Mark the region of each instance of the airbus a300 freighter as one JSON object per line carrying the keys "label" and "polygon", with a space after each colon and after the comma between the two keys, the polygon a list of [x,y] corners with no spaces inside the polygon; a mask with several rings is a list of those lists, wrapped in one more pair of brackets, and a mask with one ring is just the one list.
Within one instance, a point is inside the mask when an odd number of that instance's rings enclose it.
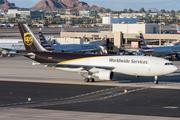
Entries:
{"label": "airbus a300 freighter", "polygon": [[158,77],[164,75],[174,72],[178,69],[178,68],[169,61],[161,58],[146,56],[129,56],[111,55],[85,54],[63,53],[59,53],[49,52],[44,48],[43,48],[27,25],[23,24],[18,24],[21,34],[23,40],[25,45],[26,51],[29,52],[26,56],[48,67],[53,67],[51,68],[57,69],[82,73],[88,73],[88,75],[85,79],[86,82],[94,82],[94,80],[93,76],[95,76],[102,80],[112,80],[113,78],[114,73],[123,74],[137,77],[138,76],[154,76],[155,78],[155,82],[157,85],[158,81]]}

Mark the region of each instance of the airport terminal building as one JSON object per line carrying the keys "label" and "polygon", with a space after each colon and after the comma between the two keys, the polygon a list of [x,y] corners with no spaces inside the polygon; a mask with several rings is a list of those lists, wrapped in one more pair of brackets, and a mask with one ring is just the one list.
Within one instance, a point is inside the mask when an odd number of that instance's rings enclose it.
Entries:
{"label": "airport terminal building", "polygon": [[139,33],[143,33],[144,39],[146,40],[146,44],[149,46],[164,46],[164,43],[169,43],[173,41],[179,41],[180,37],[180,35],[178,34],[159,34],[160,29],[159,31],[160,26],[157,24],[113,24],[113,28],[112,31],[103,31],[96,33],[97,32],[92,33],[82,32],[81,33],[77,32],[61,32],[61,37],[64,38],[85,38],[94,40],[101,39],[103,38],[107,40],[107,45],[106,43],[107,49],[107,51],[119,52],[121,47],[121,45],[125,48],[139,48],[139,43],[140,39],[139,37]]}

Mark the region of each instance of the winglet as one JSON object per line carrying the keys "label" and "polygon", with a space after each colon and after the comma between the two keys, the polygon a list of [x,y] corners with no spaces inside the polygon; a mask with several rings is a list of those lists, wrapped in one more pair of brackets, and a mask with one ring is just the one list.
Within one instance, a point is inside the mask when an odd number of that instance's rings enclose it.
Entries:
{"label": "winglet", "polygon": [[39,51],[43,52],[47,51],[46,49],[41,46],[43,45],[41,45],[39,40],[38,39],[37,40],[35,36],[28,26],[25,24],[18,23],[18,25],[22,38],[27,52],[33,52],[37,51],[35,52],[41,52]]}

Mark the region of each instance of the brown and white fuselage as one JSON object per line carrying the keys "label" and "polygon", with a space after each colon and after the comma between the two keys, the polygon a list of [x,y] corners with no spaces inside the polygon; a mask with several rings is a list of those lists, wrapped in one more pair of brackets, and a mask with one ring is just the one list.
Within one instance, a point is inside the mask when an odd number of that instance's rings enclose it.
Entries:
{"label": "brown and white fuselage", "polygon": [[135,56],[131,55],[131,56],[126,55],[122,56],[118,55],[112,55],[90,54],[85,54],[63,53],[59,53],[49,52],[45,49],[42,47],[29,28],[24,24],[19,24],[18,23],[20,30],[25,46],[26,49],[29,53],[28,57],[40,63],[53,68],[58,69],[69,71],[78,72],[87,72],[88,74],[88,78],[87,76],[86,81],[90,79],[94,81],[92,77],[93,76],[99,77],[99,79],[106,80],[111,80],[113,77],[113,73],[123,74],[133,76],[155,76],[155,80],[157,84],[157,80],[158,76],[160,76],[168,74],[173,72],[177,70],[178,68],[169,61],[164,59],[155,57],[147,56]]}

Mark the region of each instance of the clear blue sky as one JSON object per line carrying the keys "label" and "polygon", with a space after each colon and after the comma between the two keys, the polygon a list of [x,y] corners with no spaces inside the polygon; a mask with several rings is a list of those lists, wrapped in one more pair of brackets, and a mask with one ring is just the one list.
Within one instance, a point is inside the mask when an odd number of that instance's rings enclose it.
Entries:
{"label": "clear blue sky", "polygon": [[[116,10],[118,11],[131,8],[134,10],[138,10],[142,7],[146,8],[144,9],[152,8],[156,8],[160,10],[162,9],[169,10],[176,10],[174,11],[180,10],[180,1],[178,0],[79,0],[80,2],[82,1],[87,2],[90,6],[92,5],[96,5],[100,7],[110,8],[112,10]],[[7,0],[11,3],[15,3],[16,6],[21,7],[29,8],[32,7],[41,0]]]}

